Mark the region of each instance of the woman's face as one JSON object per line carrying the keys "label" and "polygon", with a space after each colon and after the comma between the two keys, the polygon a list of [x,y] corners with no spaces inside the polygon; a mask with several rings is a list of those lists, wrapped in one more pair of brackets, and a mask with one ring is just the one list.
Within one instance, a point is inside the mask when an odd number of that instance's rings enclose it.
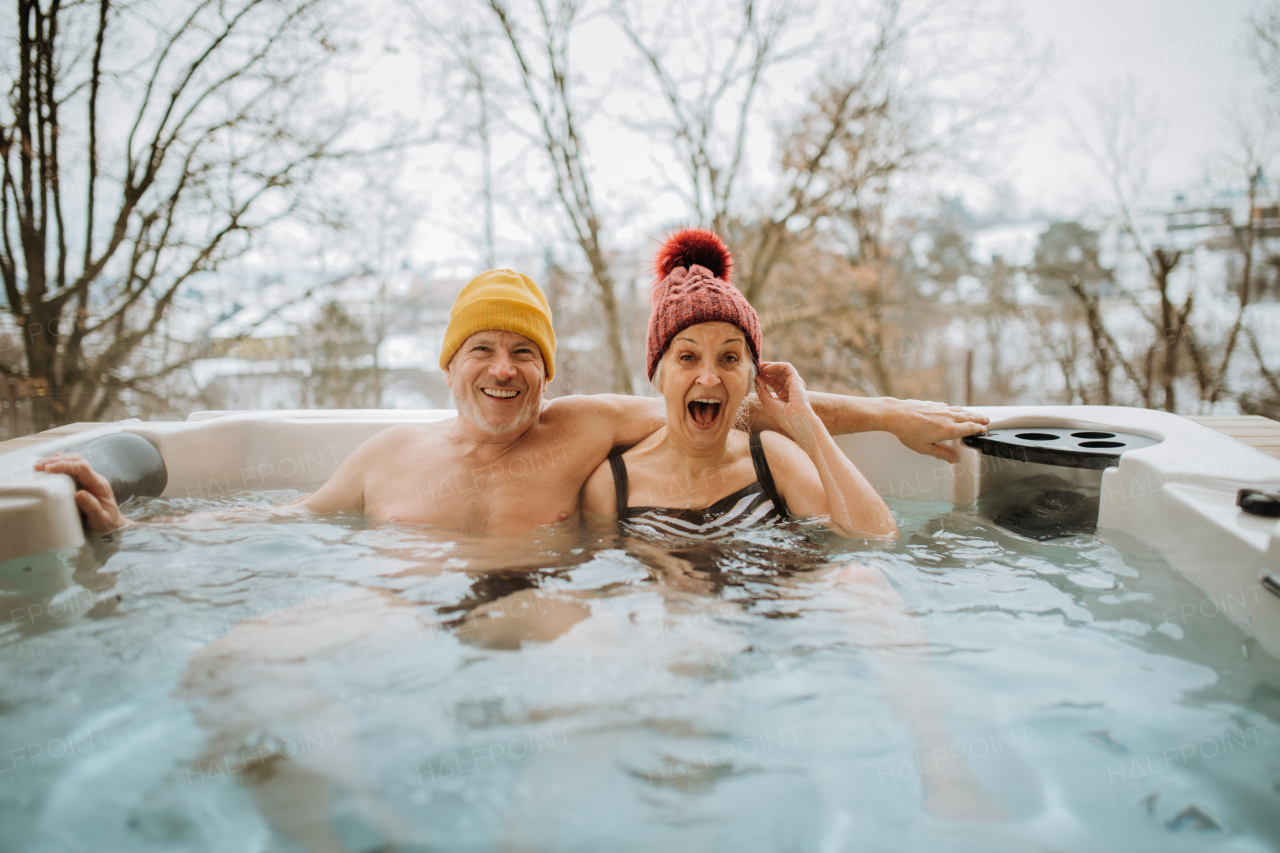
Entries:
{"label": "woman's face", "polygon": [[752,358],[743,332],[736,326],[723,322],[706,322],[687,327],[673,339],[661,361],[660,388],[666,403],[669,430],[696,446],[709,447],[723,445],[733,424],[739,407],[751,390]]}

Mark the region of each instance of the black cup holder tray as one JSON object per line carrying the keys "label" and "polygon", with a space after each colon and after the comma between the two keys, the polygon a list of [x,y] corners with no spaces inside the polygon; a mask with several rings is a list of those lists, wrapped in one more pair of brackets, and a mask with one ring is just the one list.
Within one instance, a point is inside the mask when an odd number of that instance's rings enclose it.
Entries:
{"label": "black cup holder tray", "polygon": [[1149,437],[1097,428],[1068,428],[1020,427],[993,430],[964,438],[964,443],[979,450],[985,455],[1054,466],[1088,469],[1102,469],[1119,465],[1120,454],[1128,450],[1151,446],[1160,442]]}

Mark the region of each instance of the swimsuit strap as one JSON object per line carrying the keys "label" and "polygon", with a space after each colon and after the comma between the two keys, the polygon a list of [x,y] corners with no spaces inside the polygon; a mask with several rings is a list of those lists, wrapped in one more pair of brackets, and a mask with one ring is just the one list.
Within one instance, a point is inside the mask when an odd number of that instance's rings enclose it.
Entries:
{"label": "swimsuit strap", "polygon": [[615,485],[616,501],[617,505],[616,513],[619,518],[625,518],[628,508],[628,481],[626,465],[622,457],[622,450],[618,449],[612,452],[608,458],[611,468]]}
{"label": "swimsuit strap", "polygon": [[786,516],[788,512],[785,503],[776,488],[762,444],[760,433],[752,433],[749,440],[752,458],[757,478],[766,494],[773,502],[775,507],[781,515]]}

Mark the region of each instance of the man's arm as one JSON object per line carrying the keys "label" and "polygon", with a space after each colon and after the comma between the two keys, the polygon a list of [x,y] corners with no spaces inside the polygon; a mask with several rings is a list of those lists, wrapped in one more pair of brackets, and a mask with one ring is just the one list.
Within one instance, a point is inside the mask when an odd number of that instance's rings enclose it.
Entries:
{"label": "man's arm", "polygon": [[[391,427],[368,439],[342,463],[325,484],[314,493],[286,504],[273,507],[273,512],[285,514],[307,511],[321,514],[345,510],[363,511],[365,475],[369,467],[387,453],[395,450],[402,427]],[[35,462],[35,470],[53,474],[67,474],[76,484],[75,502],[82,514],[85,531],[92,534],[105,534],[136,523],[121,513],[109,482],[79,454],[55,455]],[[184,521],[246,511],[233,509],[216,512],[202,512],[182,517]]]}
{"label": "man's arm", "polygon": [[55,453],[50,457],[38,460],[33,466],[36,471],[52,474],[64,474],[71,477],[76,486],[74,500],[83,516],[85,531],[92,534],[106,534],[135,522],[123,516],[118,506],[110,483],[91,467],[90,463],[78,454],[66,454]]}
{"label": "man's arm", "polygon": [[[901,400],[890,397],[867,398],[808,391],[810,405],[832,435],[881,430],[891,433],[910,449],[952,463],[956,460],[955,451],[937,443],[983,432],[989,419],[982,415],[943,403],[913,400]],[[753,406],[750,421],[752,431],[772,430],[786,433],[758,406]],[[761,373],[771,375],[785,371],[785,366],[780,363],[761,362]]]}
{"label": "man's arm", "polygon": [[[937,443],[983,432],[989,419],[984,416],[942,403],[884,397],[871,398],[809,392],[811,407],[832,435],[881,430],[891,433],[910,449],[954,464],[956,456],[952,449]],[[574,419],[591,419],[591,428],[611,436],[611,446],[629,446],[637,443],[665,424],[665,405],[663,399],[607,394],[558,397],[552,403],[566,408]],[[749,407],[749,425],[753,432],[768,430],[786,432],[756,404]],[[762,371],[768,371],[773,363],[761,364]]]}
{"label": "man's arm", "polygon": [[549,402],[573,426],[575,431],[591,436],[607,436],[610,441],[605,453],[612,447],[635,445],[666,424],[665,404],[662,398],[606,394],[572,395],[556,398]]}

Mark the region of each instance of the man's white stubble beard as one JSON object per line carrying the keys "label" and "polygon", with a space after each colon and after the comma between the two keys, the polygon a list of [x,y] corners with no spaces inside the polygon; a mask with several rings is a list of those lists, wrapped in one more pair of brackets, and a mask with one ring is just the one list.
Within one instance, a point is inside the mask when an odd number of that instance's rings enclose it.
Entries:
{"label": "man's white stubble beard", "polygon": [[477,400],[459,394],[456,388],[451,388],[450,392],[455,405],[460,415],[484,431],[496,434],[510,431],[527,423],[540,400],[530,393],[531,389],[525,389],[526,400],[514,416],[507,420],[496,422],[486,418]]}

